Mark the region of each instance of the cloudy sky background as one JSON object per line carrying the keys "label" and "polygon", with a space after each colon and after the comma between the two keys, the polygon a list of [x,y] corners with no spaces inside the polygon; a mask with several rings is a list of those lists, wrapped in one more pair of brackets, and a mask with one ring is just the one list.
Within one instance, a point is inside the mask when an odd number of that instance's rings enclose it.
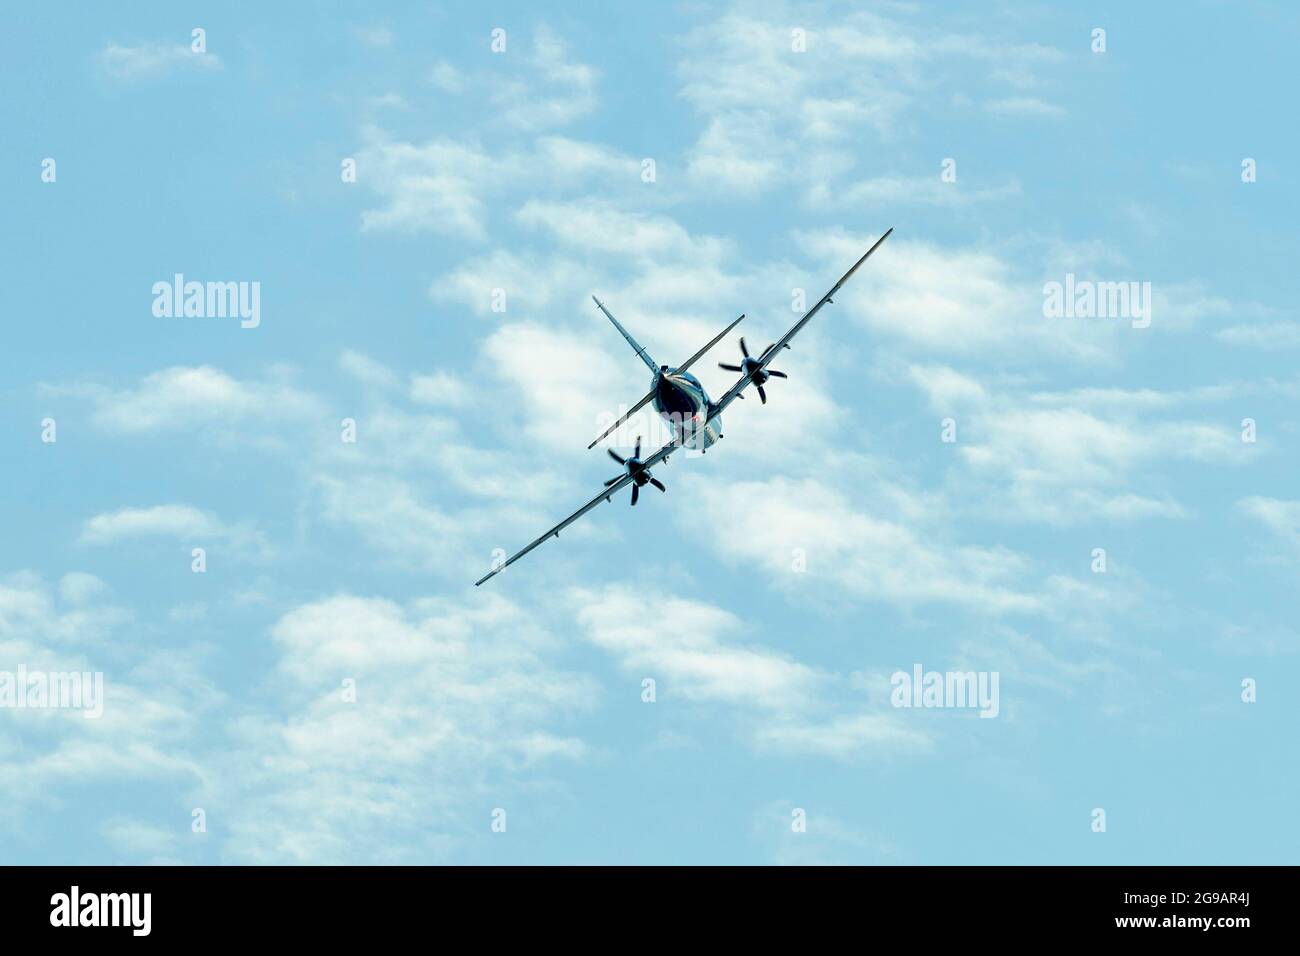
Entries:
{"label": "cloudy sky background", "polygon": [[[1283,3],[1077,10],[1037,5],[647,5],[539,13],[533,4],[401,5],[382,17],[345,4],[312,14],[251,4],[201,12],[159,2],[125,9],[7,7],[1,24],[6,346],[0,352],[5,497],[0,555],[0,668],[103,670],[109,695],[101,721],[62,711],[0,711],[0,862],[452,862],[1275,863],[1296,861],[1296,588],[1300,567],[1300,397],[1293,58],[1300,18]],[[617,468],[587,445],[605,416],[644,394],[646,370],[589,302],[597,293],[661,363],[678,363],[742,311],[749,343],[761,347],[790,325],[792,289],[815,299],[890,225],[897,232],[784,355],[767,404],[736,402],[717,451],[660,469],[668,495],[606,505],[486,586],[473,588],[497,548],[512,552],[586,500]],[[1000,716],[891,708],[889,674],[914,666],[1000,672]],[[1042,283],[1066,277],[1153,283],[1154,321],[1043,318]],[[261,282],[261,324],[152,316],[152,283],[186,278]],[[713,395],[729,387],[734,335],[696,369]],[[191,28],[206,29],[207,55],[190,52]],[[207,573],[190,572],[193,547],[207,549]],[[1258,161],[1258,183],[1240,181],[1244,157]],[[1241,702],[1242,679],[1258,681],[1258,703]],[[357,420],[356,444],[340,441],[342,419]]]}

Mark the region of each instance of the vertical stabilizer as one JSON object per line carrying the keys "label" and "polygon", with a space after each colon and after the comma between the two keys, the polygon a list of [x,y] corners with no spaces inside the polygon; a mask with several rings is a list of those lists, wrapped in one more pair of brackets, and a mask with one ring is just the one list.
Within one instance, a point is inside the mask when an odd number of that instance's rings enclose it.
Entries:
{"label": "vertical stabilizer", "polygon": [[593,301],[636,352],[653,373],[659,373],[659,367],[643,348],[594,295]]}

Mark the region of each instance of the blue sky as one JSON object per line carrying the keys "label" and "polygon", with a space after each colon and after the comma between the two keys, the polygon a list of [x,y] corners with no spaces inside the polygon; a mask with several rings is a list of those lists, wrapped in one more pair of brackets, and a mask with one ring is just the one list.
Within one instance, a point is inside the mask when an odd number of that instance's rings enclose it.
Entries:
{"label": "blue sky", "polygon": [[[1294,87],[1298,16],[1288,5],[815,4],[535,6],[230,5],[217,11],[162,4],[6,7],[0,31],[5,339],[0,358],[6,498],[0,560],[0,669],[103,671],[105,715],[0,707],[0,861],[24,863],[1293,863],[1300,530]],[[791,325],[794,289],[815,299],[890,225],[896,233],[785,354],[768,403],[735,402],[717,452],[664,466],[668,495],[608,505],[478,590],[495,548],[512,552],[590,497],[615,466],[589,443],[606,415],[645,393],[645,368],[589,302],[597,293],[661,363],[680,362],[734,317],[758,348]],[[999,674],[1000,712],[893,707],[890,674],[924,669]],[[155,317],[151,287],[180,273],[193,280],[260,283],[260,320]],[[1150,282],[1153,318],[1045,318],[1043,285],[1070,274],[1089,282]],[[735,335],[696,368],[714,396],[729,388]]]}

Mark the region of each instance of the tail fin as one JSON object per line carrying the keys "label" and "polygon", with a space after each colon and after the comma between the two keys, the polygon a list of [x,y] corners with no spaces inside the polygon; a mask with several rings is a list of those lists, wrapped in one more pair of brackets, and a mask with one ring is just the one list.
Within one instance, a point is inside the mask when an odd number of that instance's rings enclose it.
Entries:
{"label": "tail fin", "polygon": [[594,295],[593,300],[597,306],[627,341],[653,373],[659,373],[659,367],[643,348]]}

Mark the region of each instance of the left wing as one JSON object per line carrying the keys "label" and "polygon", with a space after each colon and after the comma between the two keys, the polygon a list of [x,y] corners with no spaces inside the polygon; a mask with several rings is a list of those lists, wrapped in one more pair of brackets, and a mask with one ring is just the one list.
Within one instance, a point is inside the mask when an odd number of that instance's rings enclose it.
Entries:
{"label": "left wing", "polygon": [[[834,303],[832,298],[882,243],[889,237],[893,230],[891,226],[818,302],[797,321],[783,336],[760,357],[758,369],[765,370],[780,350],[789,347],[788,344],[825,304]],[[708,420],[715,418],[740,395],[751,380],[748,375],[741,379],[712,406],[708,416]]]}
{"label": "left wing", "polygon": [[[531,551],[551,537],[558,537],[560,532],[604,501],[608,501],[616,493],[629,485],[632,481],[631,474],[626,474],[604,489],[595,497],[571,515],[547,531],[508,559],[499,567],[495,568],[474,583],[479,586]],[[647,469],[663,462],[681,445],[675,441],[670,441],[654,454],[643,460],[643,464]]]}

